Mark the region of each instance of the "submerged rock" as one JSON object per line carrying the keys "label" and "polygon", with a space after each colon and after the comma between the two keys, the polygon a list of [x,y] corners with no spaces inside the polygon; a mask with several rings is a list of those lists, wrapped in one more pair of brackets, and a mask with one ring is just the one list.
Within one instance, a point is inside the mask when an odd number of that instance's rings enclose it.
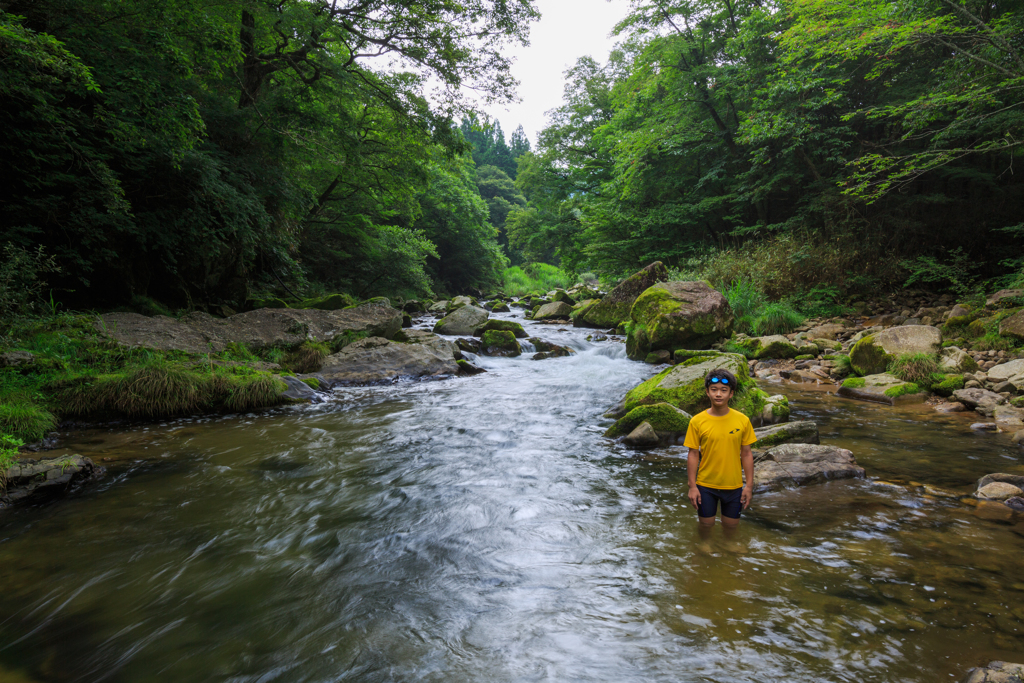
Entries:
{"label": "submerged rock", "polygon": [[908,403],[921,403],[927,399],[928,392],[923,390],[915,384],[906,382],[888,373],[882,373],[858,378],[850,378],[844,381],[837,393],[839,396],[894,405]]}
{"label": "submerged rock", "polygon": [[432,330],[438,334],[466,336],[472,336],[474,331],[488,320],[489,314],[486,310],[470,305],[463,305],[437,322]]}
{"label": "submerged rock", "polygon": [[456,345],[429,332],[410,329],[407,342],[397,342],[378,337],[372,337],[358,341],[325,359],[321,370],[313,376],[330,385],[376,384],[398,380],[450,376],[457,374],[459,370],[456,360]]}
{"label": "submerged rock", "polygon": [[629,358],[642,361],[651,350],[700,349],[707,348],[714,342],[732,333],[733,314],[725,297],[702,281],[674,281],[656,283],[647,289],[636,299],[631,308],[630,315],[633,324],[629,332],[629,337],[644,336],[646,343],[632,345],[627,338],[627,348],[637,349]]}
{"label": "submerged rock", "polygon": [[657,446],[660,442],[658,435],[651,425],[644,421],[625,437],[624,442],[627,446],[637,449],[648,449]]}
{"label": "submerged rock", "polygon": [[630,319],[630,311],[637,298],[646,290],[655,284],[668,280],[667,268],[660,262],[654,262],[626,279],[600,300],[586,307],[578,309],[577,314],[573,316],[574,325],[601,328],[615,328],[621,323]]}
{"label": "submerged rock", "polygon": [[471,376],[488,372],[484,369],[472,364],[468,361],[459,359],[457,362],[459,369],[459,374],[464,375]]}
{"label": "submerged rock", "polygon": [[755,464],[754,487],[757,492],[771,491],[793,486],[801,486],[839,479],[856,478],[864,478],[865,470],[858,466],[851,451],[827,445],[789,443],[772,448],[762,455]]}
{"label": "submerged rock", "polygon": [[192,313],[179,320],[165,316],[146,317],[135,313],[109,313],[101,316],[96,328],[122,345],[168,351],[182,351],[199,354],[223,351],[229,343],[241,343],[255,351],[274,346],[285,347],[295,346],[309,339],[334,344],[360,336],[394,337],[402,328],[402,312],[386,306],[371,303],[340,310],[296,309],[279,309],[263,308],[221,319],[199,312]]}
{"label": "submerged rock", "polygon": [[285,375],[279,378],[287,385],[287,390],[279,394],[284,398],[294,401],[301,401],[318,402],[322,399],[320,393],[315,390],[299,378]]}
{"label": "submerged rock", "polygon": [[6,470],[6,489],[0,489],[0,503],[8,504],[23,501],[35,495],[60,493],[72,485],[86,480],[97,474],[98,470],[90,459],[76,454],[52,458],[36,459],[21,459]]}

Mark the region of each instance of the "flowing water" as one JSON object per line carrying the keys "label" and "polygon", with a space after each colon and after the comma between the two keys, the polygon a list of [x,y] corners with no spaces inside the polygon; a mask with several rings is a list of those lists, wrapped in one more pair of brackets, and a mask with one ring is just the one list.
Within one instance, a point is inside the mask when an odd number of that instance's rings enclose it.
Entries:
{"label": "flowing water", "polygon": [[[878,481],[839,482],[757,496],[735,539],[700,543],[686,495],[685,453],[673,450],[642,459],[603,438],[604,411],[652,369],[625,359],[622,344],[585,342],[583,332],[531,324],[534,334],[578,349],[574,357],[546,360],[479,358],[488,373],[477,377],[340,391],[335,402],[252,415],[205,418],[123,430],[73,434],[67,446],[108,466],[106,479],[49,505],[4,511],[0,517],[0,681],[87,681],[446,681],[957,681],[967,668],[996,659],[1024,662],[1024,530],[981,518],[966,504]],[[895,410],[780,384],[795,406],[794,419],[815,419],[825,441],[852,449],[871,477],[935,485],[968,493],[978,477],[993,471],[1024,473],[1022,457],[1004,435],[970,433],[968,416],[939,416],[925,407]]]}

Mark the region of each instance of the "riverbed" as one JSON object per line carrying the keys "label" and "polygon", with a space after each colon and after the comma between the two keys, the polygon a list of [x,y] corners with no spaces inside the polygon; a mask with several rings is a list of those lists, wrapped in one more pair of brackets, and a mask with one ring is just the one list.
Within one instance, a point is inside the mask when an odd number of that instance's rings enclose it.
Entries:
{"label": "riverbed", "polygon": [[1024,538],[1020,528],[977,518],[972,507],[901,484],[913,482],[969,494],[977,477],[996,471],[1024,474],[1024,460],[1005,435],[970,433],[970,417],[936,414],[925,406],[897,409],[857,402],[792,384],[764,384],[767,391],[789,395],[796,418],[818,421],[823,441],[851,449],[870,477],[757,496],[735,539],[700,542],[686,495],[685,453],[677,449],[642,458],[601,436],[610,422],[601,414],[653,369],[627,360],[621,343],[585,341],[587,331],[526,323],[532,334],[577,350],[573,357],[546,360],[478,358],[486,374],[442,381],[340,390],[331,402],[248,415],[218,416],[71,434],[65,446],[108,468],[107,476],[70,497],[44,506],[3,511],[1,519],[0,681],[232,681],[616,681],[956,681],[968,668],[997,659],[1024,661]]}

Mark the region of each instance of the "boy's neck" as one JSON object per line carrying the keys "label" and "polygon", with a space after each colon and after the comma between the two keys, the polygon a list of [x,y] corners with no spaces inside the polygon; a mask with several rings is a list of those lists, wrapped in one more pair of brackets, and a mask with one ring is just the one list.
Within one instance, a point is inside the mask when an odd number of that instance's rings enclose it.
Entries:
{"label": "boy's neck", "polygon": [[728,404],[726,404],[720,408],[713,405],[708,409],[708,413],[713,416],[725,416],[729,414],[730,408]]}

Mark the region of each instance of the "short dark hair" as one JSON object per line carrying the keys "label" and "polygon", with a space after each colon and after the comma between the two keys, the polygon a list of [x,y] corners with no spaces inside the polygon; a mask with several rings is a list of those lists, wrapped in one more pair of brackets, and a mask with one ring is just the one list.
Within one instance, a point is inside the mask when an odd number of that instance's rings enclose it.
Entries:
{"label": "short dark hair", "polygon": [[712,379],[716,378],[726,384],[731,391],[736,391],[738,387],[738,383],[735,375],[726,369],[719,368],[711,371],[705,376],[704,383],[705,389],[709,388],[712,383]]}

